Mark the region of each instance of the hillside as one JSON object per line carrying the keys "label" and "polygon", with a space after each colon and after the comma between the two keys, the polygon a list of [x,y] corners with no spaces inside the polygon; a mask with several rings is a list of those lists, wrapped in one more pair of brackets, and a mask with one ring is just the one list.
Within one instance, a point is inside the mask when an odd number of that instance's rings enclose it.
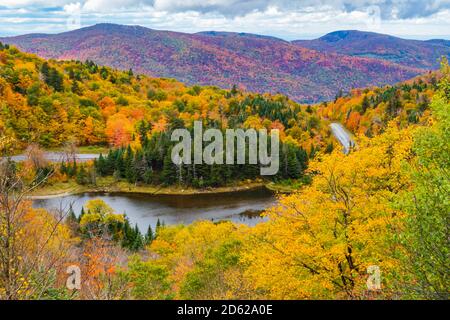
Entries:
{"label": "hillside", "polygon": [[[210,128],[230,128],[279,129],[282,144],[280,155],[283,167],[280,173],[284,178],[298,178],[306,166],[307,159],[318,150],[332,144],[327,122],[319,120],[307,106],[298,104],[282,95],[257,94],[236,89],[224,90],[215,87],[187,86],[175,80],[159,79],[99,66],[90,61],[84,63],[76,61],[46,61],[34,55],[21,52],[14,47],[0,45],[0,135],[7,140],[7,145],[0,151],[2,155],[22,151],[33,143],[45,148],[60,148],[68,145],[83,146],[106,146],[117,150],[105,159],[112,163],[99,171],[104,175],[116,173],[117,158],[123,159],[120,172],[123,179],[137,177],[145,182],[160,182],[171,183],[177,176],[170,158],[170,151],[174,144],[170,140],[171,131],[176,128],[192,129],[194,121],[203,121],[204,126]],[[226,176],[233,178],[254,178],[260,175],[255,166],[226,168],[211,168],[206,165],[193,171],[202,172],[203,179],[196,186],[226,184]],[[130,177],[125,169],[129,159],[139,156],[139,172]],[[221,169],[228,171],[219,174]]]}
{"label": "hillside", "polygon": [[[130,182],[161,183],[175,183],[177,174],[171,162],[167,161],[171,149],[170,132],[176,128],[192,129],[194,121],[201,120],[207,128],[262,128],[279,130],[282,144],[280,153],[281,169],[278,178],[301,178],[309,160],[320,151],[330,153],[338,144],[331,135],[329,124],[334,121],[340,122],[357,135],[373,136],[382,133],[391,119],[398,118],[402,128],[412,124],[425,123],[429,116],[429,102],[436,89],[438,75],[431,73],[398,85],[379,88],[355,89],[350,94],[339,96],[333,101],[316,105],[301,105],[281,95],[258,94],[236,89],[225,90],[215,87],[187,86],[175,80],[154,78],[104,67],[100,67],[91,61],[46,61],[34,55],[20,52],[16,47],[0,45],[0,134],[10,142],[1,152],[8,154],[23,150],[33,143],[45,148],[58,148],[72,144],[76,146],[106,146],[116,150],[107,156],[98,169],[100,175],[119,175]],[[195,169],[205,177],[201,182],[191,179],[189,166],[184,169],[187,176],[183,181],[192,186],[217,186],[235,179],[257,178],[260,174],[256,167],[212,168],[208,166]]]}
{"label": "hillside", "polygon": [[98,64],[125,70],[131,69],[135,72],[157,77],[175,78],[189,85],[213,85],[228,89],[235,85],[246,90],[258,92],[282,93],[299,102],[309,103],[333,99],[339,90],[347,91],[353,88],[391,84],[411,78],[425,71],[414,66],[405,66],[369,58],[344,56],[334,53],[323,53],[296,45],[276,38],[240,33],[208,32],[189,34],[165,31],[159,31],[137,26],[127,26],[108,24],[99,24],[94,26],[54,35],[34,34],[0,39],[1,42],[12,44],[25,51],[47,58],[71,60],[91,60]]}
{"label": "hillside", "polygon": [[349,30],[351,31],[338,31],[330,33],[318,39],[312,40],[301,40],[292,42],[302,48],[307,48],[323,52],[332,52],[357,57],[363,57],[374,58],[411,67],[435,70],[439,68],[439,63],[442,56],[450,57],[450,42],[445,40],[431,40],[427,41],[409,40],[382,34]]}
{"label": "hillside", "polygon": [[398,116],[408,123],[415,123],[427,114],[428,106],[439,79],[439,73],[431,73],[391,86],[352,90],[349,94],[337,96],[335,100],[315,105],[305,105],[299,104],[281,95],[259,94],[236,89],[224,90],[215,87],[187,86],[175,80],[149,77],[99,66],[89,60],[84,63],[77,61],[46,61],[34,55],[21,52],[15,48],[0,44],[0,133],[15,140],[14,149],[19,150],[34,142],[46,148],[60,147],[66,140],[75,139],[78,145],[106,145],[117,147],[139,142],[139,126],[143,121],[148,124],[149,134],[165,131],[174,125],[192,126],[193,120],[202,119],[210,126],[231,127],[277,128],[281,130],[283,139],[291,140],[308,151],[325,147],[330,141],[329,121],[339,121],[356,134],[376,134],[385,127],[390,120]]}
{"label": "hillside", "polygon": [[[173,125],[191,127],[194,120],[203,119],[206,125],[216,127],[268,127],[276,127],[287,131],[294,127],[299,127],[309,132],[320,146],[327,135],[326,125],[320,124],[311,112],[306,112],[307,106],[299,104],[281,95],[259,94],[235,89],[225,90],[215,87],[187,86],[173,79],[153,78],[135,74],[131,71],[124,72],[107,67],[101,67],[90,61],[47,61],[32,54],[23,53],[14,47],[0,45],[0,133],[15,140],[14,148],[19,149],[32,142],[38,143],[44,147],[49,148],[61,146],[65,141],[75,138],[78,145],[109,145],[113,147],[125,146],[135,139],[138,143],[138,124],[144,121],[149,125],[149,134],[166,131]],[[297,143],[309,148],[311,140],[309,136],[295,139]]]}

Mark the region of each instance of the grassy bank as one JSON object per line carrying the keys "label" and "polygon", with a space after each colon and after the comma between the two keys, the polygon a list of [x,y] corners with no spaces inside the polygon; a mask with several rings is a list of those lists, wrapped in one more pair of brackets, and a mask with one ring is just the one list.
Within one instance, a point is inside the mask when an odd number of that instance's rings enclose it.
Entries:
{"label": "grassy bank", "polygon": [[276,182],[271,182],[265,185],[268,189],[278,193],[282,193],[287,194],[297,191],[306,185],[310,184],[311,177],[307,176],[305,176],[301,179],[289,180],[284,180]]}
{"label": "grassy bank", "polygon": [[59,182],[49,183],[37,189],[32,193],[31,197],[36,198],[43,198],[82,193],[87,192],[110,192],[151,194],[178,195],[207,194],[216,194],[254,189],[263,187],[267,184],[262,181],[244,181],[228,186],[213,188],[196,189],[177,186],[167,186],[139,185],[131,184],[124,181],[117,181],[112,177],[102,177],[97,179],[96,185],[80,185],[72,180],[65,182]]}

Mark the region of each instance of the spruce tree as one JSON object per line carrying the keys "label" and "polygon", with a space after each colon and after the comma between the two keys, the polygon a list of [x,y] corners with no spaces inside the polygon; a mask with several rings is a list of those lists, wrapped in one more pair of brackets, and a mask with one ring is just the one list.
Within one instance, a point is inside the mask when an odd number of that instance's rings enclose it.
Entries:
{"label": "spruce tree", "polygon": [[169,149],[165,157],[164,156],[162,175],[162,179],[164,184],[168,185],[172,185],[176,180],[177,175],[176,174],[176,169],[174,163],[172,162],[171,155],[171,149]]}
{"label": "spruce tree", "polygon": [[145,244],[147,245],[151,244],[151,243],[154,239],[154,235],[151,225],[149,225],[147,232],[145,236]]}
{"label": "spruce tree", "polygon": [[74,212],[72,205],[70,205],[68,213],[67,218],[66,217],[68,223],[71,224],[75,223],[78,224],[78,220]]}
{"label": "spruce tree", "polygon": [[77,220],[79,221],[77,222],[80,222],[82,217],[85,215],[85,211],[83,206],[81,209],[81,210],[80,214]]}

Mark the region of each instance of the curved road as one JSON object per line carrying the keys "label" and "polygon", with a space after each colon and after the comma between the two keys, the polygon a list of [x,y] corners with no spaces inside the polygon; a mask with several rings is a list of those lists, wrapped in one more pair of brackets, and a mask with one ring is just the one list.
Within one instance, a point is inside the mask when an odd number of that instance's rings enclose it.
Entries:
{"label": "curved road", "polygon": [[[45,152],[44,155],[45,159],[49,161],[50,162],[62,162],[65,157],[64,153],[58,152]],[[97,159],[98,158],[100,154],[76,154],[75,156],[77,161],[81,162],[85,162],[91,160]],[[13,156],[10,157],[12,161],[19,162],[25,161],[28,157],[24,154]]]}
{"label": "curved road", "polygon": [[355,146],[355,143],[350,133],[339,123],[332,123],[330,126],[332,132],[335,137],[343,147],[343,150],[344,154],[348,154],[351,148]]}
{"label": "curved road", "polygon": [[[330,126],[332,133],[339,142],[343,147],[344,154],[348,154],[351,148],[355,146],[355,143],[350,133],[339,123],[332,123]],[[64,153],[58,152],[45,152],[44,155],[45,159],[51,162],[61,162],[65,158]],[[83,162],[93,160],[98,158],[100,154],[76,154],[76,161]],[[25,161],[28,157],[24,154],[13,156],[10,157],[12,161],[19,162]]]}

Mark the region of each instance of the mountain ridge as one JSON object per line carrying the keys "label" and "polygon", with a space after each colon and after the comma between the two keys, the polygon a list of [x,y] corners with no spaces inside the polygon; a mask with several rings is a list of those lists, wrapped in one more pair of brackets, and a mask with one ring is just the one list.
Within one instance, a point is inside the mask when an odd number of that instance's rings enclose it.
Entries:
{"label": "mountain ridge", "polygon": [[151,29],[140,26],[128,26],[113,24],[98,24],[92,26],[57,34],[34,34],[4,38],[0,38],[0,41],[14,45],[20,49],[48,59],[75,60],[91,60],[101,65],[105,65],[124,70],[132,69],[136,72],[156,77],[175,78],[189,85],[211,85],[227,88],[237,85],[247,90],[258,92],[280,93],[285,94],[299,102],[309,103],[333,99],[337,92],[358,87],[377,86],[391,84],[408,79],[425,72],[426,69],[402,65],[388,61],[366,57],[354,57],[336,52],[322,52],[277,38],[244,33],[221,32],[209,31],[192,34]]}
{"label": "mountain ridge", "polygon": [[450,56],[450,41],[442,39],[433,39],[425,41],[406,39],[384,34],[354,30],[341,30],[329,33],[317,39],[311,40],[295,40],[292,43],[301,47],[316,50],[322,52],[332,52],[357,57],[367,57],[374,58],[399,64],[406,66],[415,67],[426,69],[439,69],[440,61],[441,56]]}

